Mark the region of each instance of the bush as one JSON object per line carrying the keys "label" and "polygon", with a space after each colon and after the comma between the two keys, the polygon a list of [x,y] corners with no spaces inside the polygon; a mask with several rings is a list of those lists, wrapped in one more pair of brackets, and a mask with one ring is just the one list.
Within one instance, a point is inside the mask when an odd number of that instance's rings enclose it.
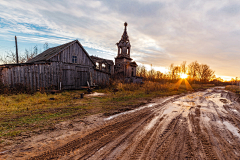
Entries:
{"label": "bush", "polygon": [[1,81],[0,83],[0,94],[9,94],[7,95],[12,94],[20,94],[22,93],[31,94],[33,93],[31,89],[28,87],[24,85],[19,83],[14,85],[15,86],[8,86],[4,85]]}
{"label": "bush", "polygon": [[235,85],[228,85],[224,88],[227,90],[229,90],[233,92],[240,91],[240,87]]}
{"label": "bush", "polygon": [[119,82],[116,84],[114,84],[114,88],[116,88],[121,91],[135,91],[137,90],[142,91],[148,94],[151,92],[160,91],[168,91],[170,89],[171,85],[167,84],[162,84],[158,82],[155,82],[148,81],[144,82],[144,84],[130,83],[123,83]]}

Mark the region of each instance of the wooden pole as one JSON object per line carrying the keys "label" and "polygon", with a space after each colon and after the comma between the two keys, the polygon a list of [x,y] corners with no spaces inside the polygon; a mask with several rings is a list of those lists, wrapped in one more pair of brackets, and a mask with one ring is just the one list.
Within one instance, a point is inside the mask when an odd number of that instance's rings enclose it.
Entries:
{"label": "wooden pole", "polygon": [[17,37],[15,35],[15,39],[16,51],[16,63],[18,64],[19,63],[18,58],[18,50],[17,41]]}

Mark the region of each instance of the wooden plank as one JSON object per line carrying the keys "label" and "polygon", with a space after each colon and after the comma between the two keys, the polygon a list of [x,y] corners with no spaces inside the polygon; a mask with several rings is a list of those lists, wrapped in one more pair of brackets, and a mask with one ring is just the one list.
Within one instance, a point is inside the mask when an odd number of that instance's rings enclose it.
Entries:
{"label": "wooden plank", "polygon": [[11,84],[10,82],[11,86],[12,86],[14,82],[14,78],[13,75],[14,77],[13,73],[13,69],[10,69],[11,73]]}
{"label": "wooden plank", "polygon": [[37,65],[37,89],[40,89],[40,81],[39,83],[40,77],[40,65]]}
{"label": "wooden plank", "polygon": [[30,65],[29,67],[29,71],[28,69],[30,83],[30,87],[32,90],[32,84],[33,86],[32,79],[32,69]]}

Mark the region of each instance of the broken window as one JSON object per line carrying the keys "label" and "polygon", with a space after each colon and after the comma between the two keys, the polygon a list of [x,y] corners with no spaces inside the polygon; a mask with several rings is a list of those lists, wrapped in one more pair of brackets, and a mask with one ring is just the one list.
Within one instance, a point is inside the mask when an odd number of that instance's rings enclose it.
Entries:
{"label": "broken window", "polygon": [[106,71],[106,64],[103,63],[102,66],[102,70],[105,71]]}
{"label": "broken window", "polygon": [[96,62],[96,69],[99,69],[99,64],[100,63]]}

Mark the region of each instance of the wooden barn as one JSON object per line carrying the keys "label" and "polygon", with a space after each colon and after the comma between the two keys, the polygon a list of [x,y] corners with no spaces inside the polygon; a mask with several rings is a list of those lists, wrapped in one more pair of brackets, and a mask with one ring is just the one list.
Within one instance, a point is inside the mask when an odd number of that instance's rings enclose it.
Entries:
{"label": "wooden barn", "polygon": [[91,85],[96,85],[107,84],[114,68],[113,62],[108,64],[108,69],[101,70],[98,68],[96,68],[96,62],[91,58],[87,52],[83,47],[78,40],[74,40],[74,41],[55,47],[48,49],[25,63],[15,64],[10,64],[0,65],[0,80],[4,85],[13,86],[17,84],[21,84],[29,87],[33,89],[33,90],[37,90],[42,87],[46,88],[49,87],[53,87],[56,89],[80,89],[84,86],[87,86],[87,81]]}

